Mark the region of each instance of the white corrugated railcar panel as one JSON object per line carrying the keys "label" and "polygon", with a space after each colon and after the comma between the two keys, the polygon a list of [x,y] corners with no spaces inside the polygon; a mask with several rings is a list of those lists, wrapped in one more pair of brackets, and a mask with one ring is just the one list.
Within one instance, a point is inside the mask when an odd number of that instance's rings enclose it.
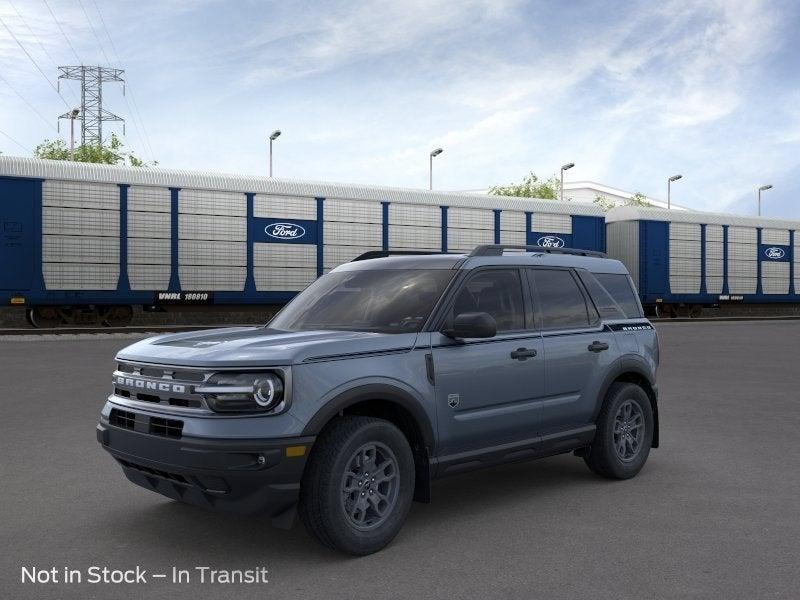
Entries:
{"label": "white corrugated railcar panel", "polygon": [[171,270],[169,265],[128,264],[128,275],[130,286],[132,290],[166,290],[169,286]]}
{"label": "white corrugated railcar panel", "polygon": [[42,239],[42,262],[62,262],[119,263],[119,239],[112,237],[64,236],[44,235]]}
{"label": "white corrugated railcar panel", "polygon": [[171,239],[171,215],[168,213],[146,212],[128,212],[128,236],[140,238],[152,238]]}
{"label": "white corrugated railcar panel", "polygon": [[326,199],[323,204],[324,222],[325,220],[327,229],[327,222],[360,223],[367,223],[382,224],[382,206],[381,202],[337,199]]}
{"label": "white corrugated railcar panel", "polygon": [[789,230],[771,229],[762,229],[762,243],[766,244],[789,245]]}
{"label": "white corrugated railcar panel", "polygon": [[706,283],[707,293],[714,294],[721,294],[723,286],[723,277],[712,276],[706,278]]}
{"label": "white corrugated railcar panel", "polygon": [[368,223],[342,222],[326,222],[324,224],[324,241],[326,246],[329,244],[333,245],[372,246],[382,247],[382,238],[383,234],[381,224]]}
{"label": "white corrugated railcar panel", "polygon": [[522,231],[500,230],[500,242],[504,244],[525,245],[527,244],[527,237],[524,227]]}
{"label": "white corrugated railcar panel", "polygon": [[247,242],[235,242],[192,240],[180,240],[178,257],[180,265],[247,266]]}
{"label": "white corrugated railcar panel", "polygon": [[734,244],[728,243],[728,258],[731,260],[740,260],[755,261],[758,257],[758,246],[754,244]]}
{"label": "white corrugated railcar panel", "polygon": [[246,267],[212,266],[187,266],[179,267],[180,286],[182,290],[189,291],[240,291],[244,289],[246,274]]}
{"label": "white corrugated railcar panel", "polygon": [[762,291],[766,294],[789,294],[789,262],[761,262],[762,274]]}
{"label": "white corrugated railcar panel", "polygon": [[501,211],[500,222],[500,227],[501,231],[521,232],[524,235],[526,231],[526,217],[524,212],[518,211],[506,211]]}
{"label": "white corrugated railcar panel", "polygon": [[317,278],[316,268],[286,268],[256,267],[254,270],[254,275],[257,291],[301,291]]}
{"label": "white corrugated railcar panel", "polygon": [[732,294],[752,294],[756,293],[757,285],[757,279],[754,277],[734,277],[729,275],[728,281],[729,293]]}
{"label": "white corrugated railcar panel", "polygon": [[720,241],[706,241],[706,259],[722,259],[724,256],[724,243]]}
{"label": "white corrugated railcar panel", "polygon": [[718,225],[706,225],[706,241],[717,241],[722,242],[724,237],[724,230],[722,226]]}
{"label": "white corrugated railcar panel", "polygon": [[675,276],[671,275],[669,280],[670,282],[670,289],[673,294],[695,294],[700,292],[700,276]]}
{"label": "white corrugated railcar panel", "polygon": [[119,276],[119,264],[67,263],[43,263],[42,267],[46,290],[115,290],[118,284]]}
{"label": "white corrugated railcar panel", "polygon": [[440,250],[442,246],[442,231],[440,227],[405,226],[403,225],[389,225],[389,247],[394,249],[401,248],[407,249],[436,250]]}
{"label": "white corrugated railcar panel", "polygon": [[748,227],[730,226],[728,229],[728,243],[754,244],[757,244],[757,230],[753,227]]}
{"label": "white corrugated railcar panel", "polygon": [[210,215],[247,217],[246,195],[242,193],[192,189],[181,189],[178,194],[178,205],[179,213],[195,215]]}
{"label": "white corrugated railcar panel", "polygon": [[449,251],[454,252],[469,252],[477,246],[485,244],[492,244],[494,241],[494,230],[462,229],[452,229],[448,227],[447,236],[448,236],[447,245]]}
{"label": "white corrugated railcar panel", "polygon": [[699,240],[671,239],[669,243],[669,256],[671,257],[700,258],[701,252],[701,244]]}
{"label": "white corrugated railcar panel", "polygon": [[47,235],[69,235],[107,237],[119,237],[119,211],[52,207],[46,206],[42,210],[42,234]]}
{"label": "white corrugated railcar panel", "polygon": [[677,240],[700,241],[701,237],[701,227],[699,224],[685,223],[673,223],[675,222],[669,224],[669,237],[670,241]]}
{"label": "white corrugated railcar panel", "polygon": [[339,265],[350,261],[360,255],[373,250],[381,250],[383,246],[343,246],[329,245],[327,242],[324,246],[323,265],[326,271],[331,269]]}
{"label": "white corrugated railcar panel", "polygon": [[724,273],[724,261],[721,259],[706,259],[705,265],[706,269],[706,273],[707,277],[723,277]]}
{"label": "white corrugated railcar panel", "polygon": [[316,269],[317,251],[317,245],[280,243],[255,243],[254,248],[254,267],[269,267],[274,268],[278,267],[311,268]]}
{"label": "white corrugated railcar panel", "polygon": [[695,258],[678,258],[670,257],[669,264],[670,276],[676,276],[695,275],[699,276],[701,268],[701,261],[699,257]]}
{"label": "white corrugated railcar panel", "polygon": [[254,217],[265,218],[311,220],[317,220],[317,202],[315,198],[257,194],[254,199]]}
{"label": "white corrugated railcar panel", "polygon": [[171,191],[167,188],[162,188],[146,186],[131,186],[128,191],[128,211],[153,212],[163,212],[167,213],[171,211]]}
{"label": "white corrugated railcar panel", "polygon": [[120,188],[114,184],[86,182],[82,181],[64,181],[46,179],[42,185],[42,200],[43,206],[78,208],[80,209],[119,210]]}
{"label": "white corrugated railcar panel", "polygon": [[226,241],[247,241],[246,231],[247,218],[205,215],[181,214],[179,218],[179,239],[213,240]]}
{"label": "white corrugated railcar panel", "polygon": [[536,232],[572,234],[572,215],[539,213],[533,212],[531,220],[531,230]]}
{"label": "white corrugated railcar panel", "polygon": [[607,253],[609,257],[619,260],[626,266],[635,284],[638,289],[639,283],[639,221],[617,221],[607,224]]}
{"label": "white corrugated railcar panel", "polygon": [[757,277],[757,261],[750,261],[728,260],[728,272],[729,276],[747,277],[745,278]]}
{"label": "white corrugated railcar panel", "polygon": [[494,211],[492,210],[452,207],[448,209],[447,218],[448,229],[452,228],[461,229],[486,230],[494,231]]}
{"label": "white corrugated railcar panel", "polygon": [[130,238],[129,236],[128,241],[128,264],[170,265],[171,261],[171,239],[165,239]]}
{"label": "white corrugated railcar panel", "polygon": [[440,206],[426,205],[400,204],[393,203],[389,205],[389,225],[413,225],[418,226],[441,227],[441,210]]}

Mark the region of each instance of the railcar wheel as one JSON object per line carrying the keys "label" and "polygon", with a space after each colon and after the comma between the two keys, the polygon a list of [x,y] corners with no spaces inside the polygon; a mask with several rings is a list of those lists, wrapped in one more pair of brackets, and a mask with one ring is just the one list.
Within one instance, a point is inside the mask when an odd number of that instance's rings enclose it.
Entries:
{"label": "railcar wheel", "polygon": [[62,316],[57,307],[46,306],[44,307],[35,307],[29,309],[28,318],[29,321],[34,328],[54,328],[58,326],[62,323]]}
{"label": "railcar wheel", "polygon": [[133,312],[132,307],[128,305],[109,306],[102,315],[102,322],[105,326],[112,327],[123,327],[128,325],[132,322]]}
{"label": "railcar wheel", "polygon": [[702,314],[702,305],[697,304],[691,305],[689,310],[689,314],[690,318],[699,318]]}

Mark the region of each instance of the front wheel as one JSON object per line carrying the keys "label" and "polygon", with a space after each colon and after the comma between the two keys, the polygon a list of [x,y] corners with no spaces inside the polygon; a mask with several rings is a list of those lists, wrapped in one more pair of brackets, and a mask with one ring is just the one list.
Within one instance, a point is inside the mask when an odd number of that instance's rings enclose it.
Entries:
{"label": "front wheel", "polygon": [[588,467],[594,472],[605,477],[615,479],[627,479],[636,475],[643,467],[648,457],[654,430],[654,422],[651,404],[645,391],[635,383],[614,383],[609,390],[598,418],[595,438],[584,459]]}
{"label": "front wheel", "polygon": [[315,444],[302,480],[299,507],[299,514],[309,532],[326,546],[353,555],[371,554],[386,546],[397,534],[405,521],[413,498],[415,469],[413,456],[408,441],[398,428],[386,420],[361,416],[345,416],[336,420],[323,431]]}

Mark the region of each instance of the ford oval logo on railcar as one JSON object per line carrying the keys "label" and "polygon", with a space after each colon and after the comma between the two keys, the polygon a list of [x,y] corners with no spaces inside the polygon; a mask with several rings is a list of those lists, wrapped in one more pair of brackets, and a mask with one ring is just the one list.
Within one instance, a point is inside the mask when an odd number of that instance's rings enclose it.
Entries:
{"label": "ford oval logo on railcar", "polygon": [[542,247],[551,248],[561,248],[565,247],[565,241],[561,238],[556,236],[550,235],[540,237],[537,241],[537,245]]}
{"label": "ford oval logo on railcar", "polygon": [[768,247],[764,251],[766,258],[774,260],[779,260],[784,258],[786,254],[784,249],[777,247]]}
{"label": "ford oval logo on railcar", "polygon": [[286,222],[268,224],[264,230],[267,235],[275,239],[288,240],[292,240],[302,238],[306,232],[305,228],[298,224]]}

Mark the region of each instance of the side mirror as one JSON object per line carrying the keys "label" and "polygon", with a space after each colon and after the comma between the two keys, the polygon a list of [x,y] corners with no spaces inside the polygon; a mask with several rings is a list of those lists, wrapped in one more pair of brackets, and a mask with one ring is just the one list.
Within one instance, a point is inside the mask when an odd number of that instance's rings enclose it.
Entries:
{"label": "side mirror", "polygon": [[454,318],[453,327],[442,331],[445,336],[455,339],[464,338],[490,338],[496,335],[497,328],[495,319],[487,313],[483,312],[468,312],[459,314]]}

